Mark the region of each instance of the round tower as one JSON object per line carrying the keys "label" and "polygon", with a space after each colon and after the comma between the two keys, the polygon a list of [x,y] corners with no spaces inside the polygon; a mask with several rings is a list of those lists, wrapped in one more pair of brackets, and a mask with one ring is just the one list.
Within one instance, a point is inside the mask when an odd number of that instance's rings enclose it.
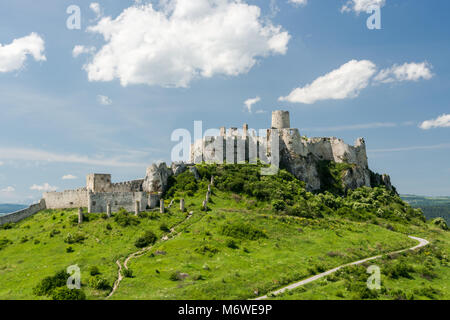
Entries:
{"label": "round tower", "polygon": [[274,129],[281,129],[290,128],[290,120],[289,111],[277,110],[272,112],[272,123],[271,128]]}

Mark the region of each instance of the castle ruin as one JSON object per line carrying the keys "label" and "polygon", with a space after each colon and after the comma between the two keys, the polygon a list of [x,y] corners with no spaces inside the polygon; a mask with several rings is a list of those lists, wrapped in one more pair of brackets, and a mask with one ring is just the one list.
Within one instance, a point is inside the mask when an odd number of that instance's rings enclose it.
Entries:
{"label": "castle ruin", "polygon": [[365,186],[383,185],[393,191],[389,176],[372,173],[369,168],[364,139],[358,138],[353,146],[346,144],[343,140],[334,137],[318,138],[308,138],[300,135],[299,129],[291,128],[289,112],[278,110],[272,112],[272,121],[270,129],[262,130],[264,134],[257,134],[255,130],[249,130],[248,125],[244,124],[241,132],[236,128],[220,128],[218,136],[206,136],[191,145],[190,156],[190,163],[172,163],[170,168],[164,163],[154,164],[147,168],[145,178],[126,182],[112,183],[111,174],[89,174],[86,179],[86,187],[60,192],[46,192],[39,203],[28,208],[12,214],[0,217],[0,225],[9,222],[16,222],[44,209],[88,208],[89,213],[111,212],[124,208],[129,212],[153,209],[159,206],[162,194],[166,191],[169,177],[190,170],[198,180],[199,178],[195,163],[252,163],[256,164],[258,160],[276,165],[287,170],[299,179],[305,182],[308,191],[320,191],[323,186],[319,169],[323,161],[343,163],[351,165],[342,173],[342,184],[345,189],[354,189]]}

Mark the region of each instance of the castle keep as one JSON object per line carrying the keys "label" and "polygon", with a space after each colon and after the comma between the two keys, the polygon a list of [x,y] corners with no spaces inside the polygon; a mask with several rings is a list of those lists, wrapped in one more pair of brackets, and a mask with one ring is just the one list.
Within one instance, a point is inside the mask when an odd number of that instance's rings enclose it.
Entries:
{"label": "castle keep", "polygon": [[129,211],[142,211],[159,207],[161,195],[166,191],[169,177],[190,170],[198,180],[199,176],[195,164],[204,162],[209,163],[257,163],[257,160],[285,169],[304,182],[308,191],[320,191],[324,183],[320,173],[323,162],[345,163],[349,165],[342,173],[342,184],[345,189],[354,189],[365,186],[383,185],[393,191],[389,176],[374,174],[369,170],[365,141],[360,137],[353,146],[346,144],[343,140],[334,137],[320,138],[312,138],[302,137],[298,129],[291,128],[289,112],[278,110],[272,113],[272,121],[270,129],[262,130],[257,134],[255,130],[249,130],[248,125],[244,124],[242,129],[221,127],[217,136],[206,136],[191,145],[190,156],[190,163],[172,163],[170,168],[164,163],[154,164],[147,168],[145,178],[126,182],[113,183],[110,174],[89,174],[86,179],[86,186],[79,189],[60,192],[45,192],[40,202],[21,211],[0,217],[0,224],[19,221],[43,209],[88,208],[88,213],[97,212],[117,211],[122,207]]}
{"label": "castle keep", "polygon": [[342,178],[344,187],[348,189],[354,189],[364,186],[369,187],[373,184],[383,184],[392,189],[388,175],[375,176],[377,181],[371,183],[371,172],[368,166],[365,141],[361,138],[357,139],[353,146],[346,144],[343,140],[334,137],[320,138],[312,138],[302,137],[297,128],[291,128],[289,111],[273,111],[271,128],[259,135],[253,130],[249,130],[248,125],[244,124],[241,132],[236,128],[227,129],[223,126],[220,130],[220,136],[207,136],[191,145],[191,163],[207,162],[224,163],[238,163],[246,161],[255,164],[257,159],[264,160],[271,160],[271,163],[278,162],[280,167],[285,169],[306,183],[307,190],[316,191],[321,189],[322,185],[320,174],[320,164],[324,161],[330,161],[338,163],[346,163],[352,165],[343,174]]}

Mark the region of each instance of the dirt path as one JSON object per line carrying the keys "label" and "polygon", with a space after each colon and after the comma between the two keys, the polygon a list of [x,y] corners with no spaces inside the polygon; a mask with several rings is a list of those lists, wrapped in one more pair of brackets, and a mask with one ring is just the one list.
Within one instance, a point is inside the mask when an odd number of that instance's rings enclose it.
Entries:
{"label": "dirt path", "polygon": [[162,241],[166,241],[173,238],[177,235],[175,228],[189,220],[192,216],[194,212],[190,212],[186,218],[175,226],[171,228],[169,233],[164,235],[159,241],[151,246],[142,249],[129,255],[124,262],[123,267],[119,260],[115,261],[119,268],[118,271],[118,277],[114,284],[113,288],[109,295],[105,298],[108,299],[118,290],[120,284],[123,279],[122,270],[124,268],[128,270],[128,262],[132,259],[139,257],[143,255],[154,247],[155,244]]}
{"label": "dirt path", "polygon": [[[354,262],[342,265],[335,268],[303,280],[282,288],[278,290],[257,298],[254,300],[263,300],[268,298],[268,295],[277,295],[286,291],[292,290],[308,283],[312,282],[329,275],[337,271],[342,268],[349,266],[362,264],[362,263],[380,258],[382,255],[372,257],[368,258]],[[419,241],[419,244],[411,248],[404,249],[387,254],[393,254],[402,253],[402,252],[415,250],[425,246],[429,244],[429,241],[417,237],[409,236],[412,239]]]}

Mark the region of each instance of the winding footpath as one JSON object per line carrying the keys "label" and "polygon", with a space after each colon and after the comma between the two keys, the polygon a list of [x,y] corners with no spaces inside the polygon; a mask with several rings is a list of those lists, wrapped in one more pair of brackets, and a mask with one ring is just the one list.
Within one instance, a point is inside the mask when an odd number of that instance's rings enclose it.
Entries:
{"label": "winding footpath", "polygon": [[[118,266],[118,277],[114,284],[113,288],[109,295],[105,298],[108,299],[118,290],[120,284],[123,279],[122,270],[124,268],[128,270],[128,262],[132,259],[139,257],[143,255],[153,248],[156,243],[148,247],[142,249],[129,255],[125,260],[122,267],[120,260],[117,260],[116,263]],[[194,212],[189,212],[188,216],[182,221],[175,226],[171,228],[169,233],[163,236],[160,241],[166,241],[176,236],[176,232],[175,228],[189,220],[192,216]]]}
{"label": "winding footpath", "polygon": [[[282,288],[278,290],[257,298],[253,300],[263,300],[268,298],[268,295],[277,295],[287,291],[295,289],[306,284],[314,281],[329,275],[339,270],[339,269],[354,265],[358,265],[368,261],[374,260],[382,257],[382,255],[372,257],[368,258],[354,262],[342,265],[335,268],[303,280]],[[411,248],[404,249],[397,251],[389,253],[387,254],[396,254],[408,251],[412,251],[420,248],[425,246],[429,244],[429,241],[416,237],[410,236],[408,237],[414,240],[419,241],[419,244]]]}

